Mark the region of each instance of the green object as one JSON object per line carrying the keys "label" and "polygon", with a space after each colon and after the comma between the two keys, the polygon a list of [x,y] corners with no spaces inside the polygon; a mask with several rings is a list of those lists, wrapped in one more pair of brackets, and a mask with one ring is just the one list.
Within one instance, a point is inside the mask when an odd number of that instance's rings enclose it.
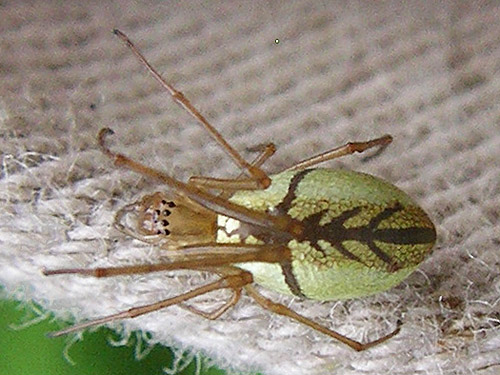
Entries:
{"label": "green object", "polygon": [[[271,186],[265,190],[236,192],[230,201],[254,210],[277,214],[286,214],[304,224],[305,231],[300,240],[294,239],[287,243],[293,255],[289,275],[279,263],[239,263],[239,267],[251,272],[256,282],[267,288],[281,293],[319,300],[337,300],[361,297],[384,291],[398,284],[414,271],[430,252],[436,240],[435,228],[426,214],[408,195],[388,182],[370,175],[352,171],[325,169],[308,169],[300,171],[289,171],[273,176]],[[240,222],[220,215],[218,222],[225,230],[218,230],[218,242],[241,242],[243,235],[246,243],[258,244],[264,242],[256,235],[246,235],[245,230],[241,231]]]}
{"label": "green object", "polygon": [[[59,327],[58,322],[53,320],[36,306],[28,305],[24,302],[9,300],[0,300],[0,374],[12,375],[48,374],[67,375],[94,375],[98,374],[115,375],[164,375],[163,368],[174,368],[174,356],[172,350],[157,344],[152,346],[140,341],[141,334],[132,334],[128,341],[119,346],[111,345],[112,340],[118,340],[117,334],[106,328],[100,328],[92,332],[88,331],[84,333],[82,341],[71,343],[71,337],[55,340],[46,337],[46,333]],[[175,374],[182,375],[224,375],[225,371],[202,365],[200,373],[196,372],[197,362],[188,356],[185,361],[188,365]],[[37,318],[41,312],[42,320]],[[179,367],[183,367],[183,363],[179,362]]]}

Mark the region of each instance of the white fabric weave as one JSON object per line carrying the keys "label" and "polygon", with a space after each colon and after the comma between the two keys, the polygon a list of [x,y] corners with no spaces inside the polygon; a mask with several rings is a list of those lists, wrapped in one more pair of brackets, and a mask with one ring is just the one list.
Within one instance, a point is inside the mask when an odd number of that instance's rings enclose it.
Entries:
{"label": "white fabric weave", "polygon": [[[378,296],[341,303],[321,303],[265,294],[326,325],[358,340],[373,339],[391,330],[399,317],[404,323],[401,333],[389,342],[360,354],[310,329],[264,311],[247,297],[217,321],[208,321],[176,307],[124,322],[126,328],[148,330],[156,341],[207,353],[221,366],[243,373],[257,369],[266,374],[497,374],[500,370],[500,55],[500,5],[486,1],[413,2],[305,1],[203,2],[81,2],[77,1],[7,2],[0,8],[0,149],[2,155],[0,189],[0,282],[9,293],[19,292],[61,316],[90,319],[177,294],[204,282],[206,276],[191,272],[97,279],[74,276],[42,277],[40,269],[128,264],[158,259],[158,250],[117,233],[112,227],[114,212],[145,193],[163,189],[138,175],[114,168],[97,148],[95,137],[100,127],[109,126],[117,132],[111,141],[114,149],[184,180],[191,175],[234,176],[240,172],[189,115],[175,105],[110,31],[116,26],[128,34],[175,87],[183,92],[239,151],[251,160],[247,147],[274,141],[279,152],[266,164],[269,171],[280,169],[310,155],[350,141],[370,139],[390,132],[395,142],[380,156],[365,162],[357,155],[330,164],[379,175],[407,191],[432,216],[440,238],[433,254],[404,284]],[[199,304],[207,309],[225,298],[226,293],[214,293]]]}

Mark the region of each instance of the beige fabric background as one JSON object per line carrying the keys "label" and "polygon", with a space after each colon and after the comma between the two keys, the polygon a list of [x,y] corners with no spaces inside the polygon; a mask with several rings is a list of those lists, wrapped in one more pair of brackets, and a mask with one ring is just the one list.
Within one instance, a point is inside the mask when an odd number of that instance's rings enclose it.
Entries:
{"label": "beige fabric background", "polygon": [[[238,371],[260,370],[267,374],[493,374],[500,372],[500,167],[500,5],[493,1],[409,2],[321,2],[304,0],[293,2],[152,2],[6,1],[0,7],[0,148],[2,155],[0,189],[0,281],[8,292],[40,303],[62,317],[93,318],[176,294],[203,282],[205,276],[187,272],[99,280],[74,276],[42,277],[40,268],[126,264],[158,259],[158,250],[120,235],[111,226],[115,211],[144,194],[161,188],[133,173],[116,169],[96,148],[95,135],[103,125],[114,128],[113,148],[183,179],[193,174],[232,176],[239,172],[197,124],[164,94],[129,52],[109,31],[116,26],[130,35],[157,68],[195,103],[238,150],[251,159],[248,147],[273,140],[280,150],[267,166],[272,172],[314,153],[354,140],[364,140],[390,132],[395,142],[379,157],[366,161],[357,155],[330,164],[380,175],[407,191],[429,212],[439,230],[439,242],[432,256],[405,283],[379,296],[342,303],[322,303],[292,299],[269,292],[269,296],[349,336],[363,340],[388,332],[399,317],[405,322],[401,333],[388,343],[359,354],[307,328],[265,312],[247,299],[213,323],[175,307],[124,323],[126,328],[150,330],[155,341],[209,354],[223,367],[232,367]],[[206,308],[225,296],[223,292],[199,303]]]}

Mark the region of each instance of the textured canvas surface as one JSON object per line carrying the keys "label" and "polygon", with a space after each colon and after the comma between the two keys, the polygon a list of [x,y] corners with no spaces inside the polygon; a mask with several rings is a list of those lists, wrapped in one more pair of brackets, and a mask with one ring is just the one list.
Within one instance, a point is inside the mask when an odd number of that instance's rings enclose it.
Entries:
{"label": "textured canvas surface", "polygon": [[[208,321],[177,307],[125,322],[125,328],[149,330],[155,341],[206,353],[223,366],[245,373],[255,369],[267,374],[494,374],[500,372],[500,73],[500,6],[495,2],[410,2],[305,2],[132,2],[3,2],[0,8],[0,139],[1,161],[0,200],[0,281],[8,292],[36,301],[64,318],[90,319],[170,296],[203,283],[207,276],[189,272],[103,279],[70,276],[42,277],[41,268],[90,267],[155,261],[160,255],[158,250],[124,236],[111,228],[115,211],[146,193],[162,188],[138,175],[114,168],[96,146],[96,133],[105,125],[116,130],[111,147],[147,164],[164,170],[184,180],[191,175],[233,176],[239,172],[202,129],[179,106],[175,105],[110,31],[116,26],[128,34],[161,72],[197,106],[237,149],[250,159],[249,147],[272,141],[278,146],[278,153],[267,163],[267,171],[276,171],[300,159],[353,140],[364,140],[390,133],[395,141],[386,151],[370,161],[354,155],[330,165],[359,170],[385,178],[411,194],[431,216],[438,229],[438,243],[432,256],[407,281],[382,295],[340,303],[318,303],[265,293],[310,317],[357,340],[373,339],[391,330],[398,318],[404,321],[402,332],[388,343],[359,354],[307,328],[266,312],[246,298],[217,321]],[[217,293],[198,303],[206,309],[227,296]]]}

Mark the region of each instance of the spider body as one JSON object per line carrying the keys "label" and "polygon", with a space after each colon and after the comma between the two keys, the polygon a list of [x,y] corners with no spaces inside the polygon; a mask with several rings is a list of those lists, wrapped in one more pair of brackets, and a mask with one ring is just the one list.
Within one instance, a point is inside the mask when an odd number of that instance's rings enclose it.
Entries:
{"label": "spider body", "polygon": [[212,243],[259,245],[285,245],[291,252],[290,260],[278,263],[258,262],[235,263],[237,267],[250,272],[256,282],[264,287],[284,294],[324,301],[362,297],[384,291],[398,284],[416,269],[432,249],[436,236],[434,226],[423,210],[405,193],[390,183],[368,174],[345,170],[317,168],[298,171],[287,171],[271,176],[271,184],[266,190],[237,191],[228,200],[243,207],[272,216],[284,215],[300,223],[303,229],[300,235],[285,234],[257,226],[192,205],[183,199],[169,200],[167,195],[160,193],[147,196],[134,207],[138,214],[134,219],[137,226],[133,235],[157,244],[167,249],[174,249],[200,243]]}

